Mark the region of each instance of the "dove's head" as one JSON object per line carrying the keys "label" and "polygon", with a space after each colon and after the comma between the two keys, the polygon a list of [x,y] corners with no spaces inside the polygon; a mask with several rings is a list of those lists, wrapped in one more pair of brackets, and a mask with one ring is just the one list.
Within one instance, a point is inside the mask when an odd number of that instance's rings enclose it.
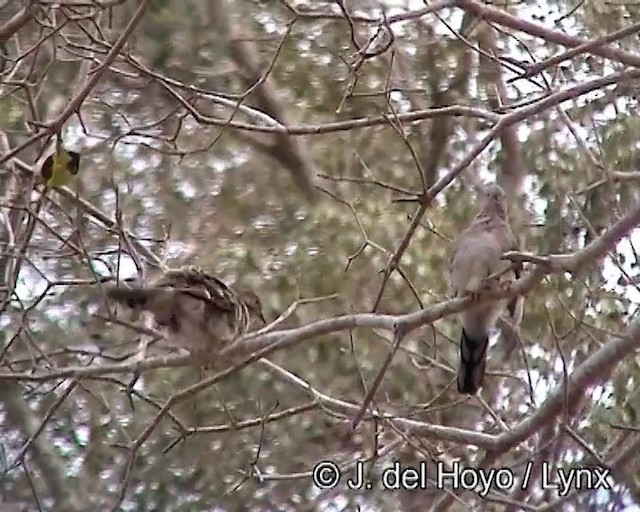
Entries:
{"label": "dove's head", "polygon": [[489,184],[483,188],[481,194],[482,200],[481,202],[482,206],[481,210],[485,215],[492,216],[498,216],[502,218],[506,218],[506,198],[504,190],[498,184]]}
{"label": "dove's head", "polygon": [[241,293],[241,299],[246,306],[250,316],[253,319],[260,320],[263,324],[267,323],[264,317],[262,310],[261,302],[258,296],[252,290],[246,290]]}

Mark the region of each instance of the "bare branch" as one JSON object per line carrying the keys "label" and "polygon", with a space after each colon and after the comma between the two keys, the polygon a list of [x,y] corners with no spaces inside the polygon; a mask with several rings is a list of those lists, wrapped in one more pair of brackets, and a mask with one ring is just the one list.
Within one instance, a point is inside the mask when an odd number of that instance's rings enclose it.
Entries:
{"label": "bare branch", "polygon": [[554,31],[529,21],[518,18],[504,11],[488,5],[479,3],[475,0],[460,0],[459,6],[466,11],[474,14],[482,19],[500,24],[541,38],[547,41],[559,44],[571,48],[582,47],[584,51],[622,63],[628,66],[640,67],[640,55],[634,54],[599,44],[586,46],[591,42],[558,31]]}

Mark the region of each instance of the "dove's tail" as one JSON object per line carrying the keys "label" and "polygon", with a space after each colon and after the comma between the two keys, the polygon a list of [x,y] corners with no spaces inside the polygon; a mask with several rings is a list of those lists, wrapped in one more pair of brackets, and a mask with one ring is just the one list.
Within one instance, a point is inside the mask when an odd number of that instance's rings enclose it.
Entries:
{"label": "dove's tail", "polygon": [[485,374],[486,354],[489,340],[488,335],[471,337],[463,328],[460,343],[460,364],[457,379],[457,384],[459,393],[464,394],[475,394],[481,385]]}
{"label": "dove's tail", "polygon": [[132,309],[152,311],[158,306],[158,303],[170,300],[173,295],[173,291],[166,288],[144,288],[138,287],[124,288],[114,287],[106,289],[106,295],[111,299],[123,304]]}
{"label": "dove's tail", "polygon": [[158,324],[169,326],[178,309],[178,302],[176,299],[176,290],[165,287],[150,287],[146,288],[138,287],[123,288],[119,287],[114,287],[106,289],[106,294],[109,298],[118,302],[136,311],[148,311],[153,314]]}

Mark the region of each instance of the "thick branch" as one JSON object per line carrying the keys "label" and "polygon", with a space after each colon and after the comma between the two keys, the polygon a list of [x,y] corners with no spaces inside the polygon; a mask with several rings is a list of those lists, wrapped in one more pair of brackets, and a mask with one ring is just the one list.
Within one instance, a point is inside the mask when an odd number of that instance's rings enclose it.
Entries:
{"label": "thick branch", "polygon": [[[350,14],[349,17],[352,22],[379,25],[385,22],[389,25],[400,22],[419,19],[427,14],[448,8],[455,7],[458,5],[458,0],[441,0],[436,2],[429,2],[428,6],[420,9],[410,10],[402,13],[391,15],[386,18],[374,17],[356,14]],[[344,19],[345,15],[340,12],[310,11],[298,9],[286,0],[280,0],[296,17],[309,20],[328,19]]]}
{"label": "thick branch", "polygon": [[8,21],[0,27],[0,44],[4,44],[11,36],[17,32],[33,17],[35,10],[36,2],[29,1],[26,6],[17,13]]}
{"label": "thick branch", "polygon": [[[339,316],[331,319],[320,320],[304,326],[256,335],[248,334],[219,353],[223,357],[236,357],[243,354],[254,353],[249,359],[254,361],[276,351],[296,345],[308,340],[344,330],[365,327],[394,332],[399,329],[407,334],[420,327],[447,316],[460,312],[476,303],[471,297],[463,297],[449,300],[412,313],[397,315],[366,313]],[[483,300],[492,301],[528,294],[546,274],[568,272],[594,264],[600,259],[621,239],[640,224],[640,205],[638,205],[604,233],[582,249],[574,253],[542,257],[538,259],[551,263],[537,266],[534,270],[515,282],[508,290],[490,291],[483,295]],[[0,373],[0,380],[17,381],[17,380],[42,381],[65,378],[82,378],[100,375],[137,371],[169,366],[181,366],[191,362],[191,356],[167,356],[140,361],[90,367],[73,367],[49,372],[29,373]]]}
{"label": "thick branch", "polygon": [[532,433],[536,431],[551,418],[558,415],[567,404],[578,402],[589,388],[607,379],[616,365],[634,352],[640,345],[640,320],[635,320],[619,338],[609,341],[601,348],[592,354],[568,376],[566,391],[563,385],[558,385],[554,391],[532,416],[528,417],[510,431],[499,436],[496,447],[496,453],[492,455],[497,456],[504,453],[517,444],[528,438]]}
{"label": "thick branch", "polygon": [[580,54],[588,52],[593,49],[626,36],[640,31],[640,23],[636,23],[609,34],[591,41],[588,41],[570,50],[532,65],[528,66],[525,73],[516,79],[522,79],[531,77],[550,67],[570,59]]}
{"label": "thick branch", "polygon": [[466,11],[474,14],[482,19],[502,25],[567,47],[573,48],[584,45],[589,53],[620,62],[629,66],[640,67],[640,55],[634,54],[606,46],[587,46],[589,42],[562,32],[551,30],[529,21],[519,18],[499,9],[480,3],[475,0],[460,0],[459,6]]}
{"label": "thick branch", "polygon": [[531,262],[546,267],[549,272],[567,272],[574,273],[603,258],[615,245],[621,239],[640,225],[640,206],[638,206],[623,217],[602,235],[594,240],[582,249],[570,254],[555,254],[542,257],[525,253],[515,252],[506,252],[503,258],[518,262]]}

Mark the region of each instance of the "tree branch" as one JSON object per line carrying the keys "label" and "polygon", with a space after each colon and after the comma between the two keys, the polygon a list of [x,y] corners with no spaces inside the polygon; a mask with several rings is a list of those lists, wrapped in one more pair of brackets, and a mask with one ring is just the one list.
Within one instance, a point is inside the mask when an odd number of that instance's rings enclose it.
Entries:
{"label": "tree branch", "polygon": [[31,0],[28,0],[27,4],[17,13],[13,17],[0,27],[0,44],[4,44],[10,37],[21,29],[29,20],[33,18],[36,8],[37,3]]}
{"label": "tree branch", "polygon": [[580,46],[586,47],[589,53],[620,62],[628,66],[640,67],[640,55],[627,52],[622,50],[599,45],[591,46],[588,41],[569,35],[564,32],[551,30],[527,20],[522,19],[494,7],[480,3],[475,0],[460,0],[459,7],[466,11],[474,14],[482,19],[539,37],[547,41],[573,48]]}

